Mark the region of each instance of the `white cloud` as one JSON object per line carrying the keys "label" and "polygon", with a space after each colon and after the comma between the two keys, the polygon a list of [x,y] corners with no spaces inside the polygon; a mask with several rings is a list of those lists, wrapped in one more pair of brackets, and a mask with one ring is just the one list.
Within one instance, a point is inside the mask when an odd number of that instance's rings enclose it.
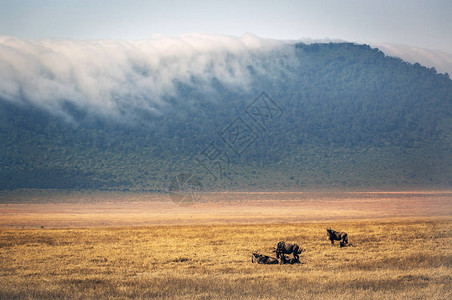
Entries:
{"label": "white cloud", "polygon": [[215,35],[187,35],[175,38],[163,37],[131,42],[115,40],[77,41],[73,40],[35,40],[4,36],[0,36],[0,97],[12,101],[26,100],[60,114],[64,114],[62,107],[64,102],[69,102],[78,107],[82,107],[101,115],[116,116],[122,108],[135,108],[157,112],[165,104],[162,95],[175,95],[174,84],[176,80],[187,84],[194,76],[201,82],[202,88],[208,89],[212,79],[216,78],[226,85],[237,88],[247,88],[251,78],[247,69],[247,65],[256,65],[256,70],[263,72],[262,66],[271,64],[271,55],[273,51],[283,51],[285,42],[263,39],[250,35],[245,35],[241,38]]}
{"label": "white cloud", "polygon": [[[188,83],[195,77],[198,81],[199,88],[209,92],[211,81],[215,78],[231,88],[240,89],[249,89],[252,78],[247,67],[251,64],[258,74],[271,74],[286,67],[281,65],[281,59],[275,59],[276,55],[283,57],[287,65],[295,66],[295,59],[293,47],[288,46],[296,41],[283,41],[264,39],[248,34],[240,38],[220,35],[198,35],[194,34],[177,37],[156,37],[151,39],[138,41],[104,40],[83,41],[79,40],[39,40],[25,39],[7,36],[0,36],[0,98],[14,102],[28,101],[58,114],[65,115],[64,106],[66,102],[99,115],[127,118],[120,113],[133,114],[134,110],[143,110],[158,113],[168,105],[164,100],[167,95],[176,96],[175,81]],[[422,49],[408,46],[388,44],[371,44],[371,46],[380,48],[386,55],[399,57],[409,62],[417,62],[429,67],[433,66],[440,72],[452,72],[452,54],[441,51]],[[305,40],[306,43],[321,42],[329,42],[333,40]]]}
{"label": "white cloud", "polygon": [[370,43],[370,46],[378,48],[383,51],[386,55],[400,58],[408,62],[413,63],[419,63],[424,66],[429,67],[434,67],[440,73],[448,73],[452,76],[452,54],[444,51],[439,50],[425,49],[411,46],[395,44],[385,43]]}
{"label": "white cloud", "polygon": [[[401,58],[403,60],[412,63],[418,63],[427,67],[434,67],[440,73],[448,73],[452,76],[452,53],[440,50],[428,49],[406,45],[389,43],[381,43],[365,42],[356,44],[367,44],[374,48],[378,48],[388,56]],[[317,43],[342,43],[347,41],[339,39],[320,39],[304,38],[295,41],[308,44]]]}

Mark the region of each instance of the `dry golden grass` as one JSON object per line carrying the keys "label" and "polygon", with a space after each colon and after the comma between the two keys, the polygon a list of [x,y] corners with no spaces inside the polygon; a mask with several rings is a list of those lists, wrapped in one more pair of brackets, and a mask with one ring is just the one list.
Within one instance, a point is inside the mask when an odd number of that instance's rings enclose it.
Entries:
{"label": "dry golden grass", "polygon": [[[44,229],[0,229],[0,299],[53,298],[121,298],[218,299],[387,299],[452,299],[452,218],[440,219],[422,219],[378,220],[318,223],[224,225],[192,225],[102,228]],[[301,254],[301,265],[259,265],[251,263],[251,252],[256,251],[272,255],[271,249],[280,240],[296,242],[307,250]],[[332,247],[326,237],[326,225],[349,233],[350,240],[356,247],[341,248],[337,245]]]}

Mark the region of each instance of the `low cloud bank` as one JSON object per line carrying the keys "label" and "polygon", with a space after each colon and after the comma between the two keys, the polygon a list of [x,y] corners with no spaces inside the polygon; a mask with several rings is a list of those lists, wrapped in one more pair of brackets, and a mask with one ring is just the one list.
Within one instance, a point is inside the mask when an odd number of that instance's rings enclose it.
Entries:
{"label": "low cloud bank", "polygon": [[438,50],[425,49],[411,46],[394,44],[385,44],[371,43],[370,46],[377,48],[383,51],[386,55],[400,58],[408,62],[413,63],[419,63],[424,66],[429,67],[434,67],[440,73],[448,73],[452,76],[452,54],[444,51]]}
{"label": "low cloud bank", "polygon": [[233,88],[248,89],[251,77],[248,67],[253,65],[253,72],[264,73],[278,67],[271,57],[276,53],[292,51],[285,42],[258,38],[252,35],[245,35],[240,38],[228,36],[208,35],[188,35],[176,38],[165,37],[133,42],[114,40],[81,41],[67,40],[34,40],[0,36],[0,98],[14,102],[29,102],[59,114],[65,115],[64,105],[69,103],[76,107],[105,116],[122,117],[135,109],[146,110],[158,114],[167,104],[164,99],[168,96],[176,96],[175,83],[189,83],[195,79],[199,88],[208,90],[213,79],[220,81],[223,85]]}
{"label": "low cloud bank", "polygon": [[[29,102],[70,119],[64,108],[69,104],[101,116],[126,118],[137,110],[142,110],[157,114],[169,105],[165,100],[169,96],[177,96],[176,84],[196,82],[198,88],[210,92],[212,80],[217,80],[229,88],[249,90],[253,75],[275,74],[287,66],[296,64],[294,53],[293,41],[283,41],[264,39],[249,34],[242,37],[236,37],[217,35],[188,35],[175,38],[163,37],[139,41],[101,40],[90,41],[72,40],[35,40],[4,36],[0,36],[0,99],[18,103]],[[386,55],[399,57],[409,62],[417,62],[429,67],[433,66],[440,72],[452,72],[452,54],[440,51],[422,49],[408,46],[387,44],[371,44],[371,46],[380,48]],[[306,40],[307,43],[320,42],[313,40]],[[252,65],[253,74],[249,70]]]}

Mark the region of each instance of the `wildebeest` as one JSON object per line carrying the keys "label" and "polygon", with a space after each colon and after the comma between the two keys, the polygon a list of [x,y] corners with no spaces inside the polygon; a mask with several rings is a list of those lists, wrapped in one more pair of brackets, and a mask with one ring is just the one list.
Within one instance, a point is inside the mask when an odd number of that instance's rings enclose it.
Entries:
{"label": "wildebeest", "polygon": [[348,238],[347,233],[343,232],[338,232],[329,228],[327,228],[327,235],[333,246],[335,240],[340,241],[340,246],[343,247],[347,244],[348,244]]}
{"label": "wildebeest", "polygon": [[293,256],[295,259],[299,259],[299,255],[302,251],[298,245],[296,244],[288,243],[281,241],[280,242],[279,241],[275,250],[277,259],[278,257],[279,259],[281,255],[288,254],[288,255],[293,254]]}
{"label": "wildebeest", "polygon": [[341,242],[340,245],[340,247],[354,247],[356,246],[351,243],[344,244],[346,243],[342,242]]}
{"label": "wildebeest", "polygon": [[277,264],[279,263],[277,259],[275,258],[264,255],[259,254],[257,253],[253,253],[252,256],[252,261],[253,263],[256,262],[259,264]]}
{"label": "wildebeest", "polygon": [[301,261],[297,258],[291,258],[289,259],[286,255],[282,254],[281,257],[280,264],[299,264],[300,262]]}

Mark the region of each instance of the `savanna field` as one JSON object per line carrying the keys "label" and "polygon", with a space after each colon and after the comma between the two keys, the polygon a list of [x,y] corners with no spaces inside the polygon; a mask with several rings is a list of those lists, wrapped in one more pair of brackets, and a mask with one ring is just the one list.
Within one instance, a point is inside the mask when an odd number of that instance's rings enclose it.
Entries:
{"label": "savanna field", "polygon": [[[421,199],[430,200],[431,206],[420,206],[429,213],[442,211],[440,215],[428,216],[410,210],[409,201],[387,211],[374,205],[374,209],[389,217],[367,214],[365,203],[371,198],[343,197],[336,201],[354,201],[353,213],[362,210],[355,217],[350,214],[352,207],[336,211],[342,218],[326,213],[331,202],[330,196],[318,197],[319,208],[312,208],[312,198],[299,199],[296,205],[286,199],[285,206],[309,210],[309,214],[320,217],[322,209],[329,218],[316,220],[276,218],[267,211],[270,206],[275,215],[287,212],[275,204],[264,206],[265,198],[257,204],[250,200],[241,204],[231,203],[208,205],[193,205],[187,208],[174,208],[173,215],[165,215],[171,225],[151,225],[113,226],[100,226],[94,222],[74,223],[77,218],[67,205],[38,221],[29,208],[25,213],[10,204],[1,204],[2,218],[15,226],[2,222],[0,232],[0,299],[26,299],[79,298],[86,299],[113,298],[224,299],[407,299],[452,299],[452,220],[450,216],[450,192],[439,195],[403,195],[418,204]],[[278,241],[297,242],[303,250],[300,256],[301,265],[261,265],[251,262],[252,251],[275,257],[273,250]],[[326,227],[347,232],[354,247],[340,248],[337,242],[332,247],[326,235]],[[241,205],[246,213],[265,216],[257,221],[246,222],[241,218],[233,218],[242,211]],[[60,223],[52,228],[51,223],[65,218],[72,215],[73,225],[66,227]],[[206,219],[201,212],[208,207],[222,218]],[[78,219],[86,221],[90,213],[78,211]],[[109,213],[108,217],[115,221],[115,213]],[[386,193],[380,200],[389,201]],[[123,218],[131,217],[123,211]],[[188,219],[184,212],[195,219]],[[442,208],[434,206],[441,202]],[[137,214],[140,222],[144,219]]]}

